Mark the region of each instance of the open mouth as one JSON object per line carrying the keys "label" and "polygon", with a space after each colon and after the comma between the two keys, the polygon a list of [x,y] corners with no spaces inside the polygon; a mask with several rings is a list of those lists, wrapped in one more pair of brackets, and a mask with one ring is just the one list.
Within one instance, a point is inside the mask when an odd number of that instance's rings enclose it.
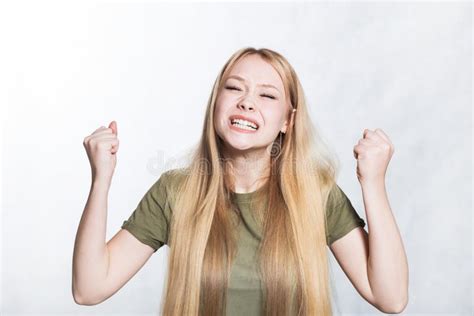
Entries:
{"label": "open mouth", "polygon": [[251,131],[255,131],[258,130],[259,126],[256,122],[240,117],[231,117],[230,119],[230,123],[231,125],[239,128],[240,129]]}

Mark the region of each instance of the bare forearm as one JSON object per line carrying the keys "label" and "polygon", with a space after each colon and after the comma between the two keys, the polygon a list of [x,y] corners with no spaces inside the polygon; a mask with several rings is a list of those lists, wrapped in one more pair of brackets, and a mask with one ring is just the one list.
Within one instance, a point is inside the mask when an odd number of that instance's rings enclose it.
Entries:
{"label": "bare forearm", "polygon": [[362,184],[363,197],[369,229],[368,279],[374,296],[378,305],[388,311],[398,311],[403,308],[408,299],[408,265],[402,239],[390,207],[385,187],[385,183],[382,181]]}
{"label": "bare forearm", "polygon": [[100,294],[100,287],[106,278],[108,266],[108,254],[105,237],[106,237],[107,205],[109,182],[101,180],[93,180],[88,198],[78,229],[74,246],[73,263],[73,273],[72,288],[75,299],[81,301],[95,301]]}

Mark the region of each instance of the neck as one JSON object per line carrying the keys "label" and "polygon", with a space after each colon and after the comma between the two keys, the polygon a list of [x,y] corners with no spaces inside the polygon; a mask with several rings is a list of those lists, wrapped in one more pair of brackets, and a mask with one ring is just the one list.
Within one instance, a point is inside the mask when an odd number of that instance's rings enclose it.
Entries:
{"label": "neck", "polygon": [[225,161],[228,163],[230,174],[226,176],[232,176],[234,179],[234,187],[233,191],[236,193],[246,193],[253,192],[260,188],[265,182],[269,175],[270,169],[270,149],[264,148],[256,149],[243,151],[231,150],[226,150],[224,153]]}

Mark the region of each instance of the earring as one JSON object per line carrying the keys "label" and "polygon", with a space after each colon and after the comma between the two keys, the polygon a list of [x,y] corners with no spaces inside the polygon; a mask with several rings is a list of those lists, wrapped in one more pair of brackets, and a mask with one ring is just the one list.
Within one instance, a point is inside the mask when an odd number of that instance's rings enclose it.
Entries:
{"label": "earring", "polygon": [[280,142],[279,143],[281,147],[282,144],[282,135],[285,133],[281,132],[280,133]]}

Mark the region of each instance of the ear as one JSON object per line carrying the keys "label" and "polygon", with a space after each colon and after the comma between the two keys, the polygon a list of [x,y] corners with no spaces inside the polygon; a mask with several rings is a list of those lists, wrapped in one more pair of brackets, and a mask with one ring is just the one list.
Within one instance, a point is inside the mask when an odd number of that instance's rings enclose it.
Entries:
{"label": "ear", "polygon": [[281,130],[282,133],[285,134],[287,130],[289,121],[288,119],[286,120],[285,120],[284,124]]}
{"label": "ear", "polygon": [[282,127],[281,132],[285,134],[287,131],[289,123],[293,114],[293,112],[290,112],[290,113],[284,123]]}

